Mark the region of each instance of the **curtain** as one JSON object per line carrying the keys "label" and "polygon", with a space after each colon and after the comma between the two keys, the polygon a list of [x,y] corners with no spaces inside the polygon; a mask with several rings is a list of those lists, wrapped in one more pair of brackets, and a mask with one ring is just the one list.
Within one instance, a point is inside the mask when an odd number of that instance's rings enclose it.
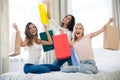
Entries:
{"label": "curtain", "polygon": [[68,10],[68,5],[67,4],[68,0],[59,0],[59,9],[60,13],[59,11],[60,17],[59,21],[60,20],[61,23],[62,19],[68,14],[67,10],[68,12],[67,8]]}
{"label": "curtain", "polygon": [[65,14],[66,16],[68,12],[67,8],[68,10],[68,3],[67,5],[68,0],[50,0],[51,2],[50,1],[51,5],[51,14],[52,18],[54,18],[56,22],[60,25],[60,24],[62,20],[65,16]]}
{"label": "curtain", "polygon": [[113,14],[115,18],[115,24],[119,29],[119,39],[120,37],[120,0],[112,0],[113,4],[112,3],[113,7]]}
{"label": "curtain", "polygon": [[50,5],[51,9],[50,7],[51,11],[51,17],[54,18],[58,25],[59,23],[60,25],[60,16],[59,11],[60,13],[59,6],[59,0],[50,0]]}
{"label": "curtain", "polygon": [[0,0],[0,74],[4,73],[9,71],[9,64],[8,66],[9,62],[8,52],[9,48],[8,50],[9,46],[8,48],[9,44],[9,35],[8,37],[9,33],[9,26],[8,28],[9,24],[9,19],[8,21],[9,17],[9,14],[8,16],[9,11],[8,4],[8,0]]}
{"label": "curtain", "polygon": [[116,20],[116,21],[115,25],[119,27],[120,27],[120,0],[113,0],[113,14]]}

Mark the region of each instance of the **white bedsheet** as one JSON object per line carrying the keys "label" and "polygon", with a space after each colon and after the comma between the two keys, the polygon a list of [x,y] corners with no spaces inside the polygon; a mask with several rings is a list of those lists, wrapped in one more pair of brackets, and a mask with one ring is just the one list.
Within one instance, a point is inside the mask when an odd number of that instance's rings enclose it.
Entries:
{"label": "white bedsheet", "polygon": [[26,74],[18,72],[12,72],[6,73],[2,75],[1,76],[1,80],[120,80],[120,71],[114,72],[106,72],[102,71],[97,74],[91,74],[77,73],[68,73],[58,72],[54,72],[42,74],[29,74],[31,73],[27,74]]}

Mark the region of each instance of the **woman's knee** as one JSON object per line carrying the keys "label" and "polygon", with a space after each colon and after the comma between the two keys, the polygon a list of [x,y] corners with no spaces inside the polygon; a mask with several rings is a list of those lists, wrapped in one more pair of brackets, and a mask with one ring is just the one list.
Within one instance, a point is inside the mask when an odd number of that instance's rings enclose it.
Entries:
{"label": "woman's knee", "polygon": [[24,68],[24,73],[27,73],[25,74],[29,73],[29,66],[34,65],[32,64],[25,64],[23,70]]}

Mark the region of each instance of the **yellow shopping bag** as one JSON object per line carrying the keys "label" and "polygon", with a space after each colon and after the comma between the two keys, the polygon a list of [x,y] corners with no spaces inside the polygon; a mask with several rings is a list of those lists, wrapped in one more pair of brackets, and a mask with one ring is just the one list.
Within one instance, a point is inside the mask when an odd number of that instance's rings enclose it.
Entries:
{"label": "yellow shopping bag", "polygon": [[42,3],[38,5],[39,12],[40,18],[42,24],[46,24],[49,25],[49,19],[48,19],[46,6],[44,3]]}

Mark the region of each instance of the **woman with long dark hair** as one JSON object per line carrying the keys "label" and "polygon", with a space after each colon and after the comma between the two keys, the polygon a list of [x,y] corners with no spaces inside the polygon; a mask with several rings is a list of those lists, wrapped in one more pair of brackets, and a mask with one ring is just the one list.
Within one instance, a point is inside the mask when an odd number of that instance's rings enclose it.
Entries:
{"label": "woman with long dark hair", "polygon": [[[61,34],[66,33],[69,41],[71,41],[72,37],[72,34],[73,28],[75,24],[75,19],[73,15],[69,14],[65,16],[61,22],[61,25],[56,27],[54,30],[56,31],[54,31],[55,35],[57,35]],[[67,58],[59,60],[55,59],[56,60],[52,63],[57,65],[60,66],[62,65],[66,62],[68,62],[68,65],[72,65],[72,61],[70,56],[69,58]],[[55,20],[51,18],[50,9],[50,7],[49,0],[44,0],[44,2],[47,6],[47,14],[50,20],[50,24],[51,23],[57,24],[55,23],[53,23],[55,22],[51,20]],[[62,52],[61,54],[63,54]],[[54,25],[53,26],[54,28]]]}

